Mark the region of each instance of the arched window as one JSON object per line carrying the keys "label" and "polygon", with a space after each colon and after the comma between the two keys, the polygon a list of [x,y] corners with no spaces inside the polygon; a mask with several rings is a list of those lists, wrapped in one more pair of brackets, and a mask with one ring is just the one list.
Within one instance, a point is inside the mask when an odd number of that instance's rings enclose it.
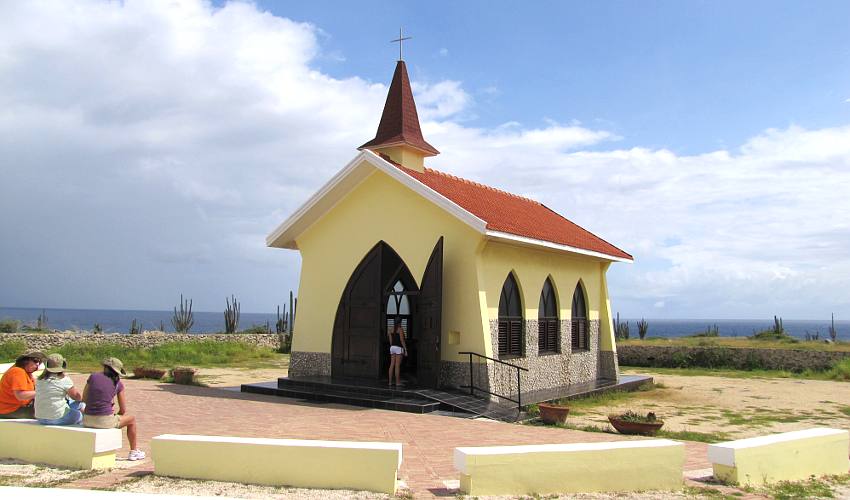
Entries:
{"label": "arched window", "polygon": [[544,283],[539,302],[538,317],[538,351],[541,353],[555,353],[559,351],[559,324],[558,311],[556,301],[555,290],[549,277]]}
{"label": "arched window", "polygon": [[498,342],[498,352],[500,356],[522,356],[524,343],[522,338],[523,327],[522,306],[519,293],[519,289],[512,273],[510,272],[503,285],[500,298],[499,307]]}
{"label": "arched window", "polygon": [[589,349],[589,339],[586,300],[582,287],[580,282],[576,287],[573,297],[571,315],[571,339],[573,351],[585,351]]}
{"label": "arched window", "polygon": [[393,287],[393,290],[388,298],[386,312],[387,330],[391,332],[396,321],[400,322],[404,333],[405,338],[409,338],[409,326],[411,314],[408,296],[404,294],[405,288],[401,280],[397,280]]}

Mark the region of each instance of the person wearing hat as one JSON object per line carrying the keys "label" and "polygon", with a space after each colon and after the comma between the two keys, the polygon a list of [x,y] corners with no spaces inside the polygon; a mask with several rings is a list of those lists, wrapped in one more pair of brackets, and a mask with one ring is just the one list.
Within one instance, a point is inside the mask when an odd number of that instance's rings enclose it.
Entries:
{"label": "person wearing hat", "polygon": [[32,401],[35,396],[35,381],[32,374],[37,371],[45,355],[37,351],[30,351],[23,354],[16,359],[14,366],[5,372],[0,380],[0,418],[11,419],[34,418],[34,410]]}
{"label": "person wearing hat", "polygon": [[82,394],[75,387],[70,377],[66,376],[67,362],[61,354],[51,354],[46,357],[45,368],[36,381],[35,400],[35,416],[39,423],[46,425],[78,425],[82,420],[81,406]]}
{"label": "person wearing hat", "polygon": [[[137,447],[137,426],[135,417],[127,414],[127,403],[124,386],[119,377],[127,375],[119,358],[110,357],[102,360],[103,372],[90,374],[83,392],[83,400],[85,404],[82,423],[84,427],[97,428],[127,428],[127,435],[131,450],[128,459],[132,461],[145,459],[146,454]],[[114,401],[117,396],[119,408],[118,414],[114,414]]]}

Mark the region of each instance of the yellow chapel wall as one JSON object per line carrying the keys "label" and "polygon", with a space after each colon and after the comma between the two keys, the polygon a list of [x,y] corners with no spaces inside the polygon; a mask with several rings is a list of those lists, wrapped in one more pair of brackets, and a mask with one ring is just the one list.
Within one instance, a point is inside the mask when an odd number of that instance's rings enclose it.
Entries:
{"label": "yellow chapel wall", "polygon": [[603,285],[602,265],[608,268],[606,264],[590,257],[574,256],[560,252],[538,249],[494,241],[489,241],[482,252],[482,285],[486,295],[487,318],[493,320],[498,320],[498,309],[502,286],[509,272],[514,271],[519,286],[526,320],[537,319],[540,296],[546,278],[551,275],[556,291],[561,319],[570,319],[573,293],[578,282],[582,280],[586,294],[589,320],[599,320]]}
{"label": "yellow chapel wall", "polygon": [[342,293],[353,271],[369,251],[381,240],[390,245],[404,261],[419,286],[435,244],[440,236],[444,237],[442,337],[442,360],[463,360],[456,352],[468,350],[482,353],[486,337],[477,281],[476,263],[483,239],[479,233],[383,172],[376,170],[327,213],[296,239],[302,259],[299,299],[292,350],[301,352],[330,353],[334,320]]}

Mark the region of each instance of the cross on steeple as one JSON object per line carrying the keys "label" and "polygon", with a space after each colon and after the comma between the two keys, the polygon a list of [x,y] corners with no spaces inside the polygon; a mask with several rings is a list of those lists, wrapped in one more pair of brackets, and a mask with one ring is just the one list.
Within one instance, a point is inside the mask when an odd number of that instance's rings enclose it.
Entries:
{"label": "cross on steeple", "polygon": [[400,28],[399,34],[399,38],[391,41],[391,43],[399,43],[399,61],[403,60],[403,55],[402,51],[403,41],[412,39],[412,37],[404,37],[403,34],[402,28]]}

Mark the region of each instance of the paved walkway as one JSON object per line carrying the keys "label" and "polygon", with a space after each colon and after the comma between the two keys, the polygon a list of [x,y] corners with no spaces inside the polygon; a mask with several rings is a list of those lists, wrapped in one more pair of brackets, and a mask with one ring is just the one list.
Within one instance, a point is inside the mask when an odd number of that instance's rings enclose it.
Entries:
{"label": "paved walkway", "polygon": [[[126,380],[127,396],[131,413],[137,415],[141,448],[150,454],[149,442],[153,436],[170,433],[254,437],[403,442],[403,460],[400,475],[417,498],[421,496],[455,494],[448,491],[444,482],[459,479],[453,467],[453,448],[461,446],[505,445],[611,441],[625,438],[616,435],[485,421],[433,415],[422,415],[328,404],[304,403],[279,397],[244,394],[227,390],[135,380]],[[87,488],[109,486],[134,475],[149,473],[153,466],[148,458],[137,466],[69,484],[68,487]],[[706,444],[688,442],[685,471],[711,467],[706,458]],[[74,376],[75,382],[81,386],[85,378]],[[125,440],[124,455],[128,451]]]}

